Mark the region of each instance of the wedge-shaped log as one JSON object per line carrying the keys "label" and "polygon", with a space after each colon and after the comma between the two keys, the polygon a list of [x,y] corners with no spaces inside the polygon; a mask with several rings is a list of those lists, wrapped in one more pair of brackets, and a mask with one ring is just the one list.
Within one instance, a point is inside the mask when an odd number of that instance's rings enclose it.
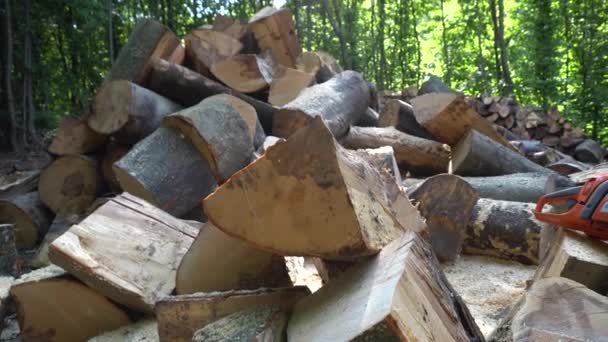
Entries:
{"label": "wedge-shaped log", "polygon": [[327,81],[337,74],[343,71],[342,69],[334,57],[324,52],[316,51],[318,52],[303,52],[296,61],[296,68],[307,73],[315,75],[316,83],[322,83]]}
{"label": "wedge-shaped log", "polygon": [[248,24],[237,19],[222,15],[217,15],[212,25],[212,30],[222,32],[240,41],[243,45],[242,53],[258,53],[259,51],[255,38]]}
{"label": "wedge-shaped log", "polygon": [[79,213],[87,209],[95,199],[101,190],[102,184],[102,179],[99,169],[99,164],[96,159],[81,155],[68,155],[57,159],[43,170],[39,177],[38,190],[41,201],[56,214],[63,213],[61,214]]}
{"label": "wedge-shaped log", "polygon": [[35,255],[31,261],[31,265],[35,268],[40,268],[48,266],[51,264],[48,257],[48,251],[50,244],[64,233],[74,224],[78,223],[84,218],[84,214],[80,215],[69,215],[65,216],[61,215],[57,215],[49,227],[48,230],[40,244]]}
{"label": "wedge-shaped log", "polygon": [[[236,174],[203,201],[204,211],[211,222],[226,233],[248,241],[257,246],[284,255],[320,256],[327,258],[353,258],[377,253],[384,245],[402,234],[405,228],[400,221],[418,232],[424,225],[407,199],[396,188],[396,184],[386,184],[381,174],[357,154],[340,147],[321,118],[316,118],[310,125],[297,133],[285,142],[270,147],[264,155]],[[243,212],[236,216],[231,208],[242,208]],[[397,215],[409,216],[404,220],[398,220]],[[404,209],[396,209],[396,204],[404,206]]]}
{"label": "wedge-shaped log", "polygon": [[291,282],[285,264],[283,257],[253,247],[245,242],[227,235],[208,222],[199,232],[193,244],[183,258],[177,271],[176,280],[176,294],[189,294],[197,292],[225,291],[233,289],[255,289],[263,287],[275,287],[290,286]]}
{"label": "wedge-shaped log", "polygon": [[92,107],[92,113],[88,119],[89,126],[97,132],[104,134],[115,134],[115,138],[126,144],[133,144],[150,134],[159,126],[163,117],[171,113],[179,111],[182,107],[168,99],[147,89],[125,80],[119,80],[105,83],[95,96]]}
{"label": "wedge-shaped log", "polygon": [[91,129],[88,125],[86,119],[69,116],[62,119],[50,145],[48,151],[56,155],[83,154],[90,153],[99,150],[107,141],[107,135],[98,133]]}
{"label": "wedge-shaped log", "polygon": [[12,286],[10,293],[16,305],[19,324],[21,332],[21,339],[25,341],[85,341],[89,338],[130,323],[130,319],[124,311],[105,297],[67,274],[61,269],[55,266],[50,266],[32,272],[19,279],[17,283]]}
{"label": "wedge-shaped log", "polygon": [[128,341],[151,342],[159,340],[158,333],[158,325],[154,319],[143,319],[133,324],[121,327],[121,328],[99,335],[88,340],[88,342],[107,342]]}
{"label": "wedge-shaped log", "polygon": [[270,85],[268,99],[269,103],[275,106],[283,106],[294,100],[306,88],[315,82],[314,75],[295,69],[283,67],[276,72]]}
{"label": "wedge-shaped log", "polygon": [[294,303],[306,296],[310,293],[306,286],[298,286],[285,288],[229,291],[225,292],[197,293],[190,295],[170,296],[159,301],[156,305],[155,311],[158,324],[160,341],[184,342],[190,341],[196,331],[208,324],[233,313],[249,308],[261,305],[278,305],[282,310],[290,311]]}
{"label": "wedge-shaped log", "polygon": [[211,67],[216,63],[239,53],[243,47],[242,43],[238,40],[225,33],[206,28],[200,28],[192,31],[185,37],[186,49],[186,55],[189,65],[192,65],[196,71],[204,75],[209,76]]}
{"label": "wedge-shaped log", "polygon": [[401,184],[401,174],[396,161],[393,148],[389,146],[383,146],[375,149],[358,149],[356,152],[370,163],[374,167],[384,175],[388,175],[388,177],[384,177],[387,182],[396,182],[396,184]]}
{"label": "wedge-shaped log", "polygon": [[429,247],[413,232],[409,232],[387,246],[375,257],[362,263],[333,279],[318,291],[297,303],[288,325],[288,340],[296,342],[303,341],[345,341],[356,339],[363,341],[397,340],[428,341],[467,341],[480,335],[474,322],[463,318],[458,309],[467,311],[466,307],[459,307]]}
{"label": "wedge-shaped log", "polygon": [[273,117],[273,135],[287,138],[299,129],[307,125],[316,117],[322,117],[335,137],[339,138],[346,134],[350,126],[358,121],[370,104],[370,93],[368,85],[359,73],[352,71],[346,71],[337,75],[327,82],[304,89],[298,97],[281,108]]}
{"label": "wedge-shaped log", "polygon": [[466,103],[464,96],[452,93],[431,93],[416,97],[412,101],[412,103],[417,121],[433,135],[437,139],[452,146],[458,143],[466,134],[468,130],[472,128],[486,135],[491,139],[500,144],[510,149],[514,149],[504,137],[494,130],[491,124]]}
{"label": "wedge-shaped log", "polygon": [[418,123],[412,105],[397,99],[390,99],[385,104],[379,115],[378,126],[381,127],[393,127],[398,130],[405,133],[422,138],[432,140],[436,140],[434,136]]}
{"label": "wedge-shaped log", "polygon": [[169,59],[180,46],[180,39],[166,27],[154,20],[148,19],[144,19],[139,21],[131,33],[127,44],[123,46],[111,69],[106,78],[106,81],[119,80],[127,80],[139,84],[145,84],[150,67],[149,61],[155,58]]}
{"label": "wedge-shaped log", "polygon": [[399,131],[391,127],[380,128],[376,127],[351,127],[347,134],[339,142],[347,148],[355,149],[370,148],[377,148],[383,146],[391,146],[395,152],[395,157],[400,167],[401,168],[410,172],[415,175],[430,175],[447,172],[450,159],[450,148],[448,145],[410,135]]}
{"label": "wedge-shaped log", "polygon": [[233,174],[245,166],[251,161],[254,150],[253,142],[258,121],[255,109],[245,102],[231,95],[221,94],[207,98],[197,105],[173,114],[164,119],[163,125],[177,130],[187,137],[209,164],[218,182],[223,182]]}
{"label": "wedge-shaped log", "polygon": [[529,160],[522,155],[497,143],[493,140],[481,133],[473,129],[468,132],[457,145],[452,148],[452,169],[455,174],[467,176],[495,176],[515,173],[530,172],[553,173],[553,171],[545,168]]}
{"label": "wedge-shaped log", "polygon": [[20,195],[5,199],[0,199],[0,222],[2,222],[14,224],[15,232],[14,231],[16,246],[21,249],[29,249],[35,247],[36,243],[44,236],[52,220],[52,214],[44,205],[40,200],[38,192],[32,192],[22,195]]}
{"label": "wedge-shaped log", "polygon": [[108,186],[111,191],[117,193],[121,193],[121,187],[119,182],[114,172],[113,167],[114,163],[118,161],[128,153],[130,148],[129,146],[112,142],[107,145],[103,156],[101,160],[101,173],[105,182]]}
{"label": "wedge-shaped log", "polygon": [[64,268],[90,286],[115,301],[137,311],[151,313],[157,300],[171,293],[175,287],[175,274],[180,261],[187,251],[197,233],[196,228],[129,194],[122,194],[107,202],[78,224],[74,225],[50,245],[49,258],[55,264]]}
{"label": "wedge-shaped log", "polygon": [[216,181],[209,164],[191,143],[177,131],[171,128],[161,126],[156,131],[133,147],[124,157],[114,164],[113,170],[123,190],[147,201],[175,216],[180,216],[186,214],[199,203],[201,199],[211,192],[216,186]]}
{"label": "wedge-shaped log", "polygon": [[254,93],[268,88],[272,81],[274,72],[272,64],[268,63],[265,59],[254,54],[239,54],[227,58],[214,64],[210,69],[212,74],[219,80],[234,90],[245,93]]}
{"label": "wedge-shaped log", "polygon": [[277,10],[271,7],[265,7],[253,16],[249,21],[249,25],[254,34],[261,51],[269,50],[274,60],[278,63],[287,67],[294,68],[297,59],[302,51],[298,41],[295,27],[290,10],[285,8]]}
{"label": "wedge-shaped log", "polygon": [[554,181],[556,186],[555,190],[575,186],[575,183],[570,180],[566,177],[544,173],[516,173],[507,175],[484,177],[463,177],[479,194],[480,198],[485,198],[498,200],[535,203],[542,196],[546,193],[545,188],[549,177],[555,177]]}

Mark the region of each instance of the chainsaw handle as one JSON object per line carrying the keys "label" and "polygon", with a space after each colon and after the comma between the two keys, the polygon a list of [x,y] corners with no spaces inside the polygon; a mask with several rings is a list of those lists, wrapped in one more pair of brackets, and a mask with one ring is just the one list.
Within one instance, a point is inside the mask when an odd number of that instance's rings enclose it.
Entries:
{"label": "chainsaw handle", "polygon": [[574,210],[574,205],[567,212],[558,214],[556,213],[543,213],[543,209],[546,204],[554,202],[559,202],[563,201],[572,200],[577,201],[578,194],[582,187],[583,186],[573,187],[554,192],[541,197],[537,203],[536,207],[533,212],[536,218],[543,221],[555,224],[560,224],[565,217],[569,216],[570,212]]}

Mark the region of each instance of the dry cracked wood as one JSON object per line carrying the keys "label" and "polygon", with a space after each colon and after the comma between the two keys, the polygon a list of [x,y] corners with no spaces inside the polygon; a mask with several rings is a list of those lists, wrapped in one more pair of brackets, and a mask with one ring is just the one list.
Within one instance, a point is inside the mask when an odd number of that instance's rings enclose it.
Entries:
{"label": "dry cracked wood", "polygon": [[51,143],[48,148],[48,151],[56,155],[83,154],[93,152],[101,148],[107,142],[107,135],[98,133],[91,129],[88,125],[86,119],[69,116],[62,119]]}
{"label": "dry cracked wood", "polygon": [[274,77],[275,67],[272,62],[254,54],[239,54],[227,58],[214,64],[210,69],[212,74],[219,80],[234,90],[244,93],[253,93],[261,91],[269,87]]}
{"label": "dry cracked wood", "polygon": [[16,246],[21,249],[30,249],[36,246],[37,242],[45,235],[52,221],[52,214],[44,205],[40,200],[38,191],[3,199],[0,199],[0,222],[2,222],[14,224],[15,232],[14,231]]}
{"label": "dry cracked wood", "polygon": [[265,7],[254,15],[249,21],[249,25],[255,36],[258,45],[261,51],[269,50],[274,60],[278,63],[287,67],[294,68],[296,60],[302,52],[299,43],[291,12],[288,8],[277,9],[270,7]]}
{"label": "dry cracked wood", "polygon": [[193,66],[195,70],[201,74],[208,76],[210,75],[210,70],[214,64],[239,53],[243,47],[242,43],[228,34],[210,29],[204,28],[199,28],[192,31],[185,37],[186,49],[186,54],[189,64]]}
{"label": "dry cracked wood", "polygon": [[574,152],[576,159],[582,162],[594,163],[598,163],[602,161],[606,152],[599,143],[591,139],[587,139],[578,145],[577,145]]}
{"label": "dry cracked wood", "polygon": [[546,184],[550,177],[555,177],[554,181],[556,187],[554,191],[564,188],[575,186],[575,183],[565,177],[556,174],[552,175],[545,173],[537,173],[532,172],[528,173],[517,173],[499,176],[481,177],[463,177],[478,192],[480,197],[498,200],[535,203],[542,196],[546,193]]}

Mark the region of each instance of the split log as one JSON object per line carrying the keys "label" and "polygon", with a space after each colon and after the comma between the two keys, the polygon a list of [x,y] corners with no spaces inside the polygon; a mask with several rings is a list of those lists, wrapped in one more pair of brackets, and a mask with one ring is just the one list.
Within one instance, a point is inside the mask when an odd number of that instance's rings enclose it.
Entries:
{"label": "split log", "polygon": [[248,24],[234,18],[222,15],[217,15],[212,25],[212,29],[216,31],[222,32],[240,41],[243,45],[242,53],[258,53],[259,51],[255,38]]}
{"label": "split log", "polygon": [[101,174],[98,171],[98,162],[94,159],[81,155],[69,155],[58,158],[41,172],[38,188],[41,201],[56,214],[61,213],[65,214],[74,213],[80,213],[90,206],[100,192],[102,184]]}
{"label": "split log", "polygon": [[418,92],[418,96],[431,93],[453,93],[454,91],[447,86],[440,78],[432,74],[421,86]]}
{"label": "split log", "polygon": [[92,113],[88,119],[88,125],[97,132],[104,134],[115,134],[115,138],[124,144],[133,144],[150,134],[159,126],[163,117],[181,109],[182,107],[168,99],[147,89],[125,80],[120,80],[105,83],[94,98],[92,106]]}
{"label": "split log", "polygon": [[368,85],[359,73],[352,71],[346,71],[337,75],[327,82],[304,89],[299,96],[276,112],[273,118],[272,130],[273,135],[286,138],[290,136],[299,129],[307,125],[316,117],[322,117],[336,138],[340,137],[347,133],[349,127],[359,120],[369,106],[370,94]]}
{"label": "split log", "polygon": [[200,203],[200,199],[211,193],[216,186],[216,181],[209,164],[191,144],[176,131],[171,128],[161,126],[156,131],[133,147],[124,157],[114,164],[113,169],[122,189],[157,206],[171,214],[178,217],[188,212]]}
{"label": "split log", "polygon": [[[4,277],[7,275],[14,277],[18,277],[20,274],[20,261],[17,252],[15,232],[15,224],[0,224],[0,276]],[[3,318],[2,311],[2,301],[0,298],[0,317]]]}
{"label": "split log", "polygon": [[85,341],[89,338],[130,323],[130,319],[124,311],[102,295],[69,276],[62,270],[54,265],[30,273],[24,276],[12,287],[10,291],[16,305],[19,325],[21,332],[21,339],[25,341]]}
{"label": "split log", "polygon": [[0,199],[0,222],[4,222],[14,224],[15,233],[14,231],[16,246],[20,249],[32,249],[36,244],[46,233],[52,220],[52,214],[44,205],[40,200],[38,191],[25,194],[5,199]]}
{"label": "split log", "polygon": [[256,152],[259,156],[263,155],[270,147],[280,142],[285,142],[286,140],[285,139],[272,136],[267,136],[263,143],[258,149]]}
{"label": "split log", "polygon": [[602,161],[605,155],[605,151],[598,142],[590,139],[583,140],[583,142],[576,146],[574,153],[576,159],[583,162],[594,163],[598,163]]}
{"label": "split log", "polygon": [[51,264],[48,257],[48,251],[50,244],[68,230],[73,225],[81,221],[86,216],[83,214],[81,215],[66,215],[68,216],[57,215],[53,221],[39,246],[37,251],[30,264],[35,268],[40,268],[48,266]]}
{"label": "split log", "polygon": [[415,341],[467,341],[477,338],[483,339],[477,327],[472,319],[467,319],[461,310],[467,311],[466,307],[459,306],[428,246],[413,232],[409,232],[384,248],[378,256],[363,262],[333,280],[312,295],[305,298],[297,303],[288,325],[288,340],[296,342],[305,341],[345,341],[349,340],[374,341],[410,340]]}
{"label": "split log", "polygon": [[350,131],[339,141],[343,146],[351,149],[374,148],[385,146],[391,146],[395,152],[395,157],[401,168],[410,172],[415,175],[431,175],[448,171],[448,167],[450,158],[450,150],[449,146],[438,142],[425,139],[403,133],[391,127],[382,128],[372,127],[351,127]]}
{"label": "split log", "polygon": [[87,342],[118,342],[116,341],[148,342],[159,341],[158,332],[158,325],[154,319],[143,319],[136,323],[124,326],[118,329],[97,336],[88,340]]}
{"label": "split log", "polygon": [[50,245],[49,258],[55,264],[65,269],[85,283],[116,302],[141,312],[152,313],[156,301],[172,292],[175,287],[175,276],[179,262],[187,251],[197,233],[196,228],[129,194],[122,194],[107,202],[78,224],[74,225]]}
{"label": "split log", "polygon": [[[278,109],[264,102],[234,91],[223,85],[182,66],[170,63],[161,59],[157,59],[152,62],[149,81],[147,85],[150,89],[186,107],[190,107],[195,105],[205,98],[213,95],[225,93],[230,94],[237,97],[253,106],[256,110],[259,119],[266,132],[270,132],[272,125],[272,117]],[[264,141],[256,141],[256,148]]]}
{"label": "split log", "polygon": [[334,58],[329,54],[322,52],[303,52],[298,58],[296,62],[296,68],[310,74],[315,75],[316,83],[322,83],[327,81],[338,73],[342,72],[342,69]]}
{"label": "split log", "polygon": [[214,64],[210,69],[211,73],[219,80],[234,90],[245,93],[254,93],[268,88],[274,77],[275,70],[272,64],[260,57],[254,54],[239,54],[224,59]]}
{"label": "split log", "polygon": [[422,216],[426,221],[429,233],[430,244],[439,261],[455,261],[460,254],[466,235],[466,228],[478,198],[476,191],[463,179],[453,175],[443,174],[427,178],[416,190],[411,193],[410,197]]}
{"label": "split log", "polygon": [[547,225],[535,219],[532,212],[536,204],[496,200],[481,198],[474,207],[466,232],[467,236],[464,246],[463,252],[468,254],[485,255],[516,261],[525,264],[539,264],[539,246],[541,229]]}
{"label": "split log", "polygon": [[590,165],[583,163],[577,161],[572,158],[564,158],[566,159],[559,160],[555,162],[548,164],[544,166],[562,175],[567,175],[588,170],[591,168]]}
{"label": "split log", "polygon": [[205,28],[199,28],[192,31],[185,37],[186,51],[186,57],[189,65],[193,66],[194,70],[203,75],[210,76],[210,70],[214,64],[236,55],[243,49],[243,44],[238,40],[225,33]]}
{"label": "split log", "polygon": [[281,107],[296,99],[299,94],[306,88],[315,82],[314,75],[295,69],[285,67],[281,67],[273,77],[269,90],[268,102],[273,105]]}
{"label": "split log", "polygon": [[274,60],[278,63],[287,67],[294,68],[297,59],[302,52],[298,39],[291,12],[288,8],[277,9],[270,7],[265,7],[254,15],[249,21],[249,25],[255,36],[258,45],[261,51],[269,50]]}
{"label": "split log", "polygon": [[472,107],[466,103],[464,96],[451,93],[432,93],[417,97],[412,100],[415,116],[418,122],[430,132],[438,140],[451,146],[456,145],[467,133],[470,128],[477,130],[496,142],[510,149],[513,149],[509,142],[497,132],[487,120],[478,115]]}
{"label": "split log", "polygon": [[114,61],[105,81],[120,80],[127,80],[142,85],[146,83],[150,67],[149,62],[155,58],[169,59],[180,44],[180,39],[166,27],[154,20],[148,19],[144,19],[139,21],[131,33],[127,42],[122,48],[118,56]]}
{"label": "split log", "polygon": [[107,135],[98,133],[91,129],[87,124],[87,120],[69,116],[63,118],[48,149],[50,153],[61,156],[72,154],[84,154],[94,152],[101,148],[107,142]]}
{"label": "split log", "polygon": [[241,290],[222,292],[201,293],[167,297],[157,302],[155,309],[158,326],[160,341],[167,341],[182,342],[191,341],[193,334],[199,329],[207,324],[236,312],[259,305],[278,305],[282,310],[290,311],[294,303],[309,294],[307,287],[303,286],[273,289]]}
{"label": "split log", "polygon": [[21,195],[36,190],[39,181],[40,171],[38,170],[34,170],[30,171],[17,171],[11,174],[5,175],[0,175],[0,198],[6,198],[13,197],[17,195]]}
{"label": "split log", "polygon": [[[284,143],[274,145],[260,158],[236,174],[203,201],[204,211],[211,222],[227,234],[242,238],[259,247],[284,255],[318,256],[330,259],[349,259],[377,253],[386,244],[403,233],[405,227],[421,232],[425,227],[417,212],[395,184],[386,183],[382,175],[357,154],[340,147],[319,116],[307,127],[299,131]],[[234,208],[243,208],[244,212],[234,216]]]}
{"label": "split log", "polygon": [[380,114],[378,124],[379,127],[394,127],[398,130],[411,135],[430,140],[435,140],[435,138],[423,127],[417,122],[412,106],[409,104],[400,100],[392,99],[386,102]]}
{"label": "split log", "polygon": [[525,172],[532,172],[551,173],[554,172],[541,166],[529,160],[520,154],[497,143],[488,137],[474,130],[470,130],[456,146],[452,150],[452,169],[455,174],[467,176],[494,176]]}
{"label": "split log", "polygon": [[225,291],[233,289],[255,289],[265,287],[274,287],[291,286],[291,281],[288,274],[283,257],[254,248],[245,242],[229,236],[219,230],[210,223],[206,223],[200,231],[194,242],[183,258],[177,271],[176,280],[176,294],[189,294],[197,292]]}
{"label": "split log", "polygon": [[355,123],[356,126],[365,127],[378,127],[379,118],[379,114],[373,109],[369,107],[368,107],[364,114],[360,117],[359,121]]}
{"label": "split log", "polygon": [[192,341],[199,342],[243,341],[254,341],[277,342],[285,341],[284,337],[287,323],[287,314],[276,306],[272,306],[264,305],[245,310],[240,311],[227,316],[209,324],[194,333]]}
{"label": "split log", "polygon": [[103,157],[101,161],[101,173],[105,182],[113,193],[120,193],[122,190],[119,182],[113,170],[113,164],[119,160],[123,157],[128,153],[130,148],[127,146],[112,142],[106,146],[106,150]]}
{"label": "split log", "polygon": [[608,310],[608,298],[593,292],[580,283],[564,278],[555,277],[535,281],[525,296],[519,301],[511,311],[508,317],[489,339],[493,341],[511,341],[515,342],[532,341],[600,341],[605,339],[608,334]]}

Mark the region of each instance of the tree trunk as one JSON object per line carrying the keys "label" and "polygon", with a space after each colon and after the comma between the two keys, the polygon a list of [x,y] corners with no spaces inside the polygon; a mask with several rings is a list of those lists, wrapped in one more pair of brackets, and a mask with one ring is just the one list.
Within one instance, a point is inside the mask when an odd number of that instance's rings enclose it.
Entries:
{"label": "tree trunk", "polygon": [[314,74],[307,73],[296,69],[286,68],[280,68],[279,72],[274,77],[270,85],[268,100],[269,103],[274,106],[281,107],[296,99],[299,94],[310,85],[315,83],[315,78]]}
{"label": "tree trunk", "polygon": [[68,116],[62,119],[55,133],[53,140],[49,146],[48,151],[58,156],[84,154],[94,152],[100,149],[107,141],[107,135],[98,133],[92,130],[87,124],[87,120],[85,119]]}
{"label": "tree trunk", "polygon": [[0,200],[0,221],[3,222],[14,224],[15,233],[14,231],[16,246],[20,249],[29,249],[34,248],[39,240],[45,235],[52,220],[52,214],[43,204],[40,200],[38,192],[31,192],[22,195]]}
{"label": "tree trunk", "polygon": [[507,47],[504,36],[504,17],[505,13],[504,8],[504,0],[498,0],[498,9],[499,13],[498,20],[497,39],[500,50],[500,61],[502,74],[502,78],[504,83],[502,94],[506,96],[512,96],[514,91],[513,82],[511,77],[508,59]]}
{"label": "tree trunk", "polygon": [[440,0],[441,12],[442,37],[442,49],[443,53],[444,65],[445,70],[444,77],[449,88],[451,82],[451,64],[449,54],[449,48],[448,43],[447,30],[445,21],[444,6],[444,0]]}
{"label": "tree trunk", "polygon": [[291,12],[285,8],[277,10],[271,7],[266,7],[257,13],[250,19],[249,24],[255,36],[261,51],[269,50],[274,60],[278,63],[287,67],[294,68],[296,60],[302,51],[295,30]]}
{"label": "tree trunk", "polygon": [[5,16],[4,20],[5,24],[5,50],[5,65],[4,82],[6,97],[7,108],[9,113],[10,123],[10,141],[12,150],[18,152],[22,150],[24,146],[21,143],[18,138],[19,126],[16,115],[15,99],[13,93],[12,75],[13,65],[13,45],[12,22],[11,8],[10,5],[11,0],[4,0],[5,7],[4,5]]}
{"label": "tree trunk", "polygon": [[113,166],[116,162],[126,155],[129,151],[130,147],[125,145],[121,145],[117,143],[112,142],[107,144],[103,156],[101,160],[101,173],[105,182],[108,186],[110,190],[115,193],[120,193],[122,190],[118,179],[114,173]]}
{"label": "tree trunk", "polygon": [[499,46],[500,46],[498,37],[499,35],[499,29],[497,9],[496,0],[489,0],[492,23],[494,43],[493,46],[494,50],[495,68],[496,84],[499,89],[501,88],[501,80],[503,74],[501,68]]}
{"label": "tree trunk", "polygon": [[331,25],[334,33],[338,38],[340,49],[341,60],[345,65],[349,65],[349,56],[347,50],[346,40],[342,28],[342,22],[339,7],[340,6],[339,2],[334,2],[333,5],[334,10],[334,14],[331,13],[330,10],[332,6],[330,6],[329,0],[323,0],[322,3],[323,10]]}
{"label": "tree trunk", "polygon": [[113,0],[107,0],[108,12],[108,50],[109,56],[108,54],[110,67],[111,69],[114,59],[114,39],[113,16]]}
{"label": "tree trunk", "polygon": [[[478,192],[480,197],[497,200],[536,203],[540,197],[546,193],[545,189],[548,179],[551,175],[544,173],[516,173],[501,176],[481,177],[465,177],[464,179]],[[556,177],[555,181],[556,187],[554,191],[561,189],[575,186],[575,183],[565,177],[557,175],[552,175]]]}
{"label": "tree trunk", "polygon": [[432,140],[436,140],[434,136],[418,123],[415,116],[413,107],[407,103],[397,99],[392,99],[386,102],[379,116],[378,125],[380,127],[387,127],[391,126],[402,132],[425,139]]}

